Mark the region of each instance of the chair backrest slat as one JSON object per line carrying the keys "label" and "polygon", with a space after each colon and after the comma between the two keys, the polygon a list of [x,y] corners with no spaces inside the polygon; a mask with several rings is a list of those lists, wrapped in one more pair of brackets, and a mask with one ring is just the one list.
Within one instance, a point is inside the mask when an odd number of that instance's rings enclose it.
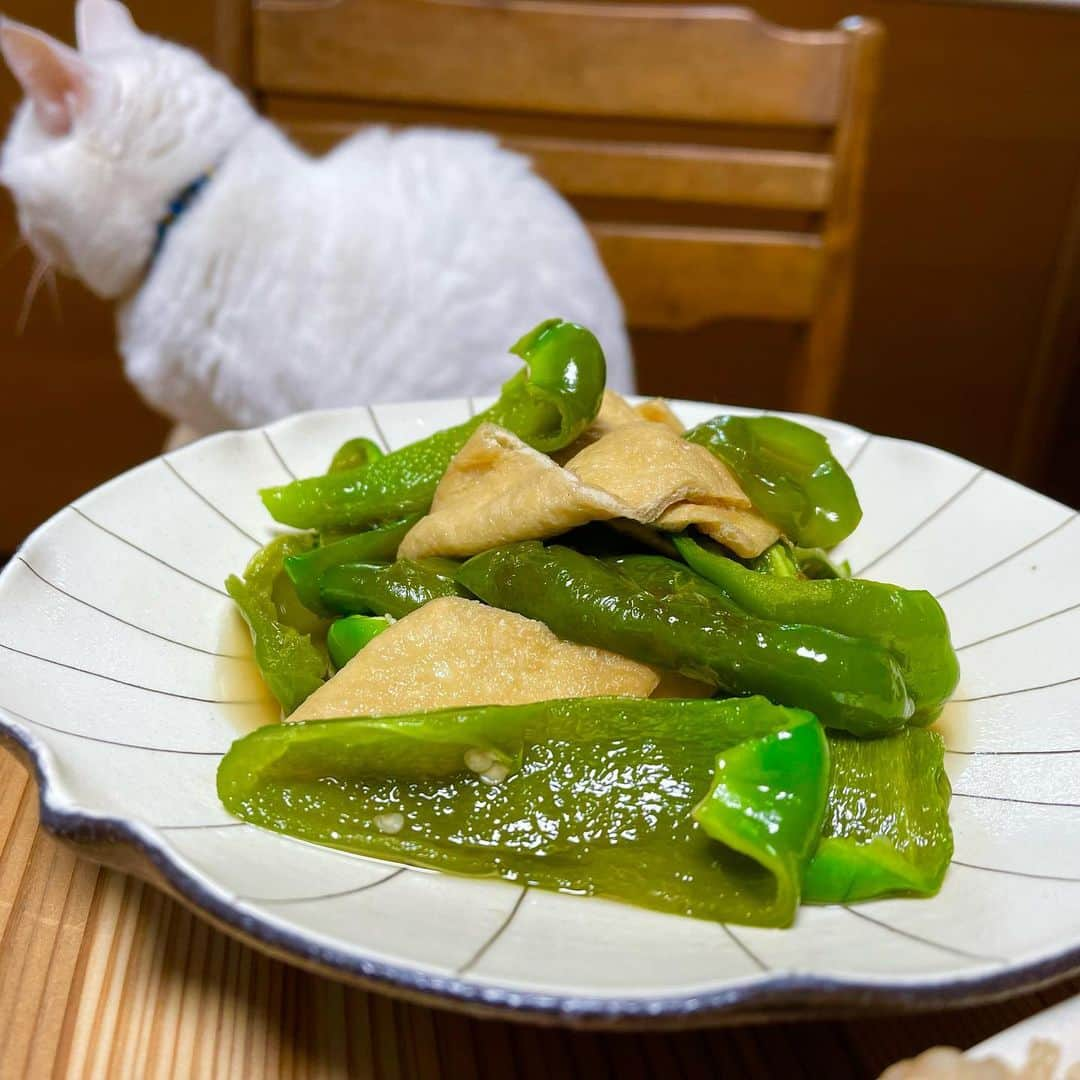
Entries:
{"label": "chair backrest slat", "polygon": [[255,0],[255,85],[272,112],[302,144],[322,150],[363,122],[466,124],[494,129],[508,146],[531,156],[536,168],[585,213],[633,328],[688,329],[728,317],[808,323],[806,356],[790,375],[792,406],[828,413],[835,396],[848,321],[861,185],[883,35],[875,22],[853,18],[828,31],[787,30],[767,23],[745,9],[700,4],[598,3],[551,0]]}
{"label": "chair backrest slat", "polygon": [[828,205],[832,185],[833,164],[830,155],[720,147],[628,144],[539,137],[510,137],[503,141],[531,157],[538,171],[563,192],[573,196],[632,198],[756,208],[820,211]]}
{"label": "chair backrest slat", "polygon": [[783,321],[806,321],[813,312],[822,265],[821,241],[815,236],[797,233],[786,234],[766,231],[631,225],[601,223],[591,228],[601,253],[635,325],[642,327],[691,329],[720,319],[736,317]]}
{"label": "chair backrest slat", "polygon": [[257,85],[268,90],[546,112],[797,126],[830,126],[835,120],[841,102],[847,42],[843,33],[791,31],[772,26],[740,8],[687,5],[557,3],[516,0],[355,0],[326,5],[260,0],[255,17]]}
{"label": "chair backrest slat", "polygon": [[[830,154],[697,145],[632,142],[509,134],[500,137],[505,145],[531,158],[537,171],[567,196],[578,197],[637,199],[737,207],[816,212],[828,207],[833,185],[834,163]],[[356,130],[364,120],[363,114],[351,122],[280,118],[280,122],[294,139],[312,152],[325,152]]]}

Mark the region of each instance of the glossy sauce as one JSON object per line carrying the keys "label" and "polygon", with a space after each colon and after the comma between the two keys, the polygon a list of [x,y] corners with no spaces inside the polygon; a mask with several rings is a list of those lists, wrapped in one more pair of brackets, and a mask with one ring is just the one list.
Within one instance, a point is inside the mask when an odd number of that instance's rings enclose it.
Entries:
{"label": "glossy sauce", "polygon": [[247,625],[236,609],[230,609],[222,623],[219,638],[215,677],[215,695],[220,701],[229,703],[219,705],[218,710],[235,729],[239,736],[269,724],[279,723],[281,719],[280,706],[263,681],[254,659],[252,642]]}
{"label": "glossy sauce", "polygon": [[[974,731],[969,704],[963,701],[954,700],[946,703],[942,713],[932,726],[943,738],[947,749],[962,751],[972,749],[976,744],[976,735]],[[962,686],[958,686],[954,693],[958,696],[963,696]]]}

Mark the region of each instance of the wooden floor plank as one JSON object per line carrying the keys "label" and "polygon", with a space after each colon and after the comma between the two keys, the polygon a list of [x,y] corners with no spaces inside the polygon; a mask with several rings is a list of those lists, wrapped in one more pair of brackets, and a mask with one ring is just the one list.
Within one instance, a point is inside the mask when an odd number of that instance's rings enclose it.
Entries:
{"label": "wooden floor plank", "polygon": [[8,757],[0,800],[10,816],[0,826],[4,838],[0,858],[0,1004],[0,1047],[4,1047],[0,1073],[39,1075],[50,1067],[60,1040],[67,1004],[66,992],[76,965],[98,870],[78,858],[37,828],[36,792],[29,782],[21,785],[10,776]]}

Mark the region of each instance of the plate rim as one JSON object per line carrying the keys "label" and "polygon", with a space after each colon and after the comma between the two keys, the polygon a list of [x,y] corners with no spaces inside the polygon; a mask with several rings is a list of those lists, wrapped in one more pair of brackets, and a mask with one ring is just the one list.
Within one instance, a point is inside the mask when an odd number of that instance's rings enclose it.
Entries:
{"label": "plate rim", "polygon": [[[1033,989],[1080,974],[1080,942],[1036,959],[967,976],[909,977],[897,982],[768,970],[718,990],[634,995],[577,994],[517,988],[503,983],[472,982],[452,974],[440,974],[318,942],[302,930],[279,925],[256,909],[243,907],[213,886],[213,879],[187,869],[182,858],[154,828],[131,819],[66,807],[53,786],[48,759],[54,752],[0,706],[0,743],[29,765],[38,790],[40,826],[97,863],[109,864],[99,849],[103,845],[118,845],[137,856],[136,865],[122,867],[160,886],[194,910],[248,944],[330,976],[433,1005],[534,1023],[599,1028],[687,1027],[726,1021],[807,1018],[824,1013],[869,1014],[892,1010],[915,1012],[941,1007],[960,1007]],[[960,455],[916,441],[877,434],[833,418],[807,417],[826,421],[867,437],[916,446],[966,462]],[[69,508],[64,507],[41,524],[22,542],[0,575],[6,578],[27,546]],[[363,405],[329,410],[312,410],[240,432],[257,434],[321,412],[371,408]],[[76,502],[166,455],[159,455],[122,472],[78,498]],[[673,404],[710,405],[747,412],[772,411],[669,398]],[[415,405],[447,404],[468,399],[444,399]],[[200,443],[236,433],[229,431],[206,436]],[[1072,515],[1078,512],[1052,499]],[[798,418],[805,414],[776,412]]]}

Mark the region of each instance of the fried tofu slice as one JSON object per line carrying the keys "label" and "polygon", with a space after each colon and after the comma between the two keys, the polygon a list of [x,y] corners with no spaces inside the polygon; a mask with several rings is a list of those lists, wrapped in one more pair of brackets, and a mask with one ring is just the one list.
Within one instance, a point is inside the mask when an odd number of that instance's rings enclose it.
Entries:
{"label": "fried tofu slice", "polygon": [[547,456],[532,449],[508,431],[491,424],[480,425],[450,465],[437,489],[430,512],[407,533],[398,551],[399,558],[416,559],[436,554],[462,558],[511,542],[554,536],[591,521],[602,521],[624,516],[626,508],[609,494],[589,486]]}
{"label": "fried tofu slice", "polygon": [[463,598],[443,597],[422,606],[377,636],[287,718],[288,722],[355,716],[396,715],[451,707],[492,704],[511,705],[561,698],[603,696],[648,697],[661,681],[658,673],[648,666],[607,651],[563,641],[541,622]]}
{"label": "fried tofu slice", "polygon": [[633,412],[641,419],[666,426],[677,434],[683,434],[686,428],[673,411],[667,401],[661,398],[652,398],[632,407]]}
{"label": "fried tofu slice", "polygon": [[643,523],[652,523],[673,505],[687,501],[709,505],[723,505],[749,509],[752,504],[729,470],[706,448],[686,441],[666,426],[639,420],[618,427],[581,451],[565,465],[565,469],[587,485],[608,493],[630,510],[622,515]]}
{"label": "fried tofu slice", "polygon": [[[759,554],[780,538],[780,531],[752,508],[720,506],[705,507],[691,502],[677,504],[668,510],[650,527],[628,519],[617,524],[618,528],[667,553],[665,543],[655,530],[680,531],[692,523],[706,535],[746,558]],[[679,436],[685,432],[686,427],[663,398],[653,398],[632,406],[614,391],[607,390],[596,420],[578,441],[555,459],[567,462],[587,447],[618,427],[643,420],[664,426]]]}
{"label": "fried tofu slice", "polygon": [[668,426],[639,419],[616,426],[561,466],[497,425],[481,424],[451,463],[436,492],[430,513],[415,525],[402,542],[398,555],[411,559],[437,555],[462,558],[511,542],[556,536],[588,522],[623,519],[669,531],[680,531],[700,521],[707,532],[744,557],[759,554],[780,535],[756,513],[729,470],[705,448],[685,441]]}
{"label": "fried tofu slice", "polygon": [[700,532],[746,559],[760,554],[780,539],[781,532],[752,508],[747,509],[729,506],[708,506],[691,503],[680,503],[670,508],[654,523],[656,528],[671,532],[678,532],[693,524]]}
{"label": "fried tofu slice", "polygon": [[561,464],[564,464],[585,448],[617,428],[626,424],[640,421],[643,417],[618,393],[609,389],[605,389],[599,411],[591,424],[572,444],[551,456]]}

